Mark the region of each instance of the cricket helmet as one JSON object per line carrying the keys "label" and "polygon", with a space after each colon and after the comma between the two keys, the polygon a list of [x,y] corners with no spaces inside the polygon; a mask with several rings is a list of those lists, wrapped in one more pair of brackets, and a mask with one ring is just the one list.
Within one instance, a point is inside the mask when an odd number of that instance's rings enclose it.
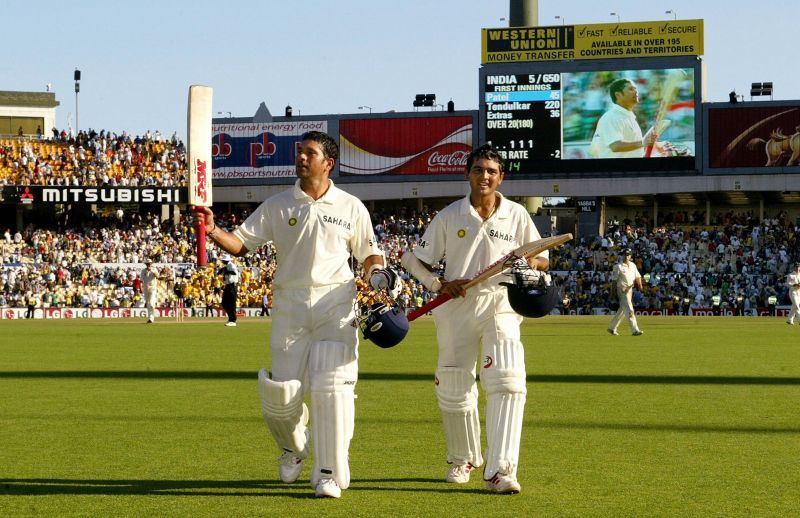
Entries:
{"label": "cricket helmet", "polygon": [[370,340],[381,348],[389,348],[393,347],[402,341],[405,337],[409,329],[409,323],[403,310],[395,306],[391,306],[380,303],[375,303],[367,310],[366,316],[359,320],[359,326],[363,332],[364,338]]}
{"label": "cricket helmet", "polygon": [[515,312],[525,317],[538,318],[548,315],[559,303],[562,297],[558,286],[547,273],[531,269],[527,264],[515,264],[511,272],[512,282],[504,282],[500,284],[506,286],[510,305]]}

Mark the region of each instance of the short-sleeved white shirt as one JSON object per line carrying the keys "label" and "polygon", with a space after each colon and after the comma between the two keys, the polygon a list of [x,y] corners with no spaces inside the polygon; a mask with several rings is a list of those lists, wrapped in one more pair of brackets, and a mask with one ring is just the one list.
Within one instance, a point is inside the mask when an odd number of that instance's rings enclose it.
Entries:
{"label": "short-sleeved white shirt", "polygon": [[612,281],[617,282],[618,288],[623,291],[627,291],[634,285],[636,278],[642,278],[634,262],[626,263],[623,261],[615,265],[612,271]]}
{"label": "short-sleeved white shirt", "polygon": [[615,142],[620,141],[630,142],[635,141],[642,141],[643,135],[634,113],[614,103],[611,108],[599,119],[593,138],[590,149],[599,158],[621,158],[644,157],[644,148],[639,148],[634,150],[622,152],[615,152],[611,150],[610,145]]}
{"label": "short-sleeved white shirt", "polygon": [[787,280],[786,282],[789,287],[790,293],[796,295],[800,295],[800,286],[795,287],[794,284],[800,284],[800,273],[792,272],[787,276]]}
{"label": "short-sleeved white shirt", "polygon": [[149,268],[142,269],[141,277],[142,283],[145,290],[149,292],[152,292],[157,289],[158,285],[158,276],[156,272]]}
{"label": "short-sleeved white shirt", "polygon": [[331,180],[329,190],[316,201],[301,190],[298,179],[294,187],[267,199],[233,232],[243,243],[248,250],[253,250],[272,240],[277,252],[277,266],[273,281],[276,288],[296,288],[317,287],[350,282],[355,278],[348,261],[352,254],[360,263],[370,255],[383,255],[375,240],[368,211],[359,199],[335,187]]}
{"label": "short-sleeved white shirt", "polygon": [[[520,205],[503,197],[500,193],[496,193],[500,203],[497,211],[485,222],[471,204],[468,196],[451,204],[438,213],[427,228],[420,244],[412,251],[420,260],[430,265],[435,265],[444,258],[446,263],[444,278],[449,281],[460,279],[469,279],[507,253],[524,244],[539,239],[540,235],[526,209]],[[495,276],[476,287],[480,289],[495,287],[504,280],[502,276]],[[550,254],[546,251],[538,256],[548,258]]]}

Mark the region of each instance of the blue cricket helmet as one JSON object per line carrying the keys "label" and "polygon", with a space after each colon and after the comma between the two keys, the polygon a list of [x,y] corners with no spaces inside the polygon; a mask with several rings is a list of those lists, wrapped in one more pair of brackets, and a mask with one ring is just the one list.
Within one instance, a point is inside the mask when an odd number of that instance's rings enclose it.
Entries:
{"label": "blue cricket helmet", "polygon": [[396,306],[389,306],[385,304],[380,303],[372,305],[367,312],[367,316],[360,321],[359,324],[365,338],[371,341],[381,348],[389,348],[393,347],[402,341],[408,332],[409,328],[409,323],[404,312]]}

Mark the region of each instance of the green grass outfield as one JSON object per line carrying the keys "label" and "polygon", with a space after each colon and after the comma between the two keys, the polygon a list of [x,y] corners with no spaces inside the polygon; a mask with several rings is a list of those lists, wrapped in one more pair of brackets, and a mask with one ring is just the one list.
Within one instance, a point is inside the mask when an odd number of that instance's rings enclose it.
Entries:
{"label": "green grass outfield", "polygon": [[755,516],[798,516],[800,499],[800,326],[791,329],[781,318],[642,317],[639,322],[646,335],[633,338],[624,324],[616,338],[606,334],[607,317],[549,317],[523,325],[529,387],[518,476],[524,490],[517,496],[487,495],[478,472],[467,485],[444,484],[445,450],[432,379],[436,361],[433,322],[426,317],[414,323],[407,339],[395,349],[383,350],[362,341],[355,435],[350,453],[353,483],[340,500],[314,499],[306,466],[298,484],[286,485],[277,480],[277,453],[261,417],[255,372],[268,364],[267,339],[270,319],[246,319],[236,328],[223,327],[223,320],[177,323],[161,318],[154,326],[131,320],[7,321],[0,322],[0,516],[15,516]]}

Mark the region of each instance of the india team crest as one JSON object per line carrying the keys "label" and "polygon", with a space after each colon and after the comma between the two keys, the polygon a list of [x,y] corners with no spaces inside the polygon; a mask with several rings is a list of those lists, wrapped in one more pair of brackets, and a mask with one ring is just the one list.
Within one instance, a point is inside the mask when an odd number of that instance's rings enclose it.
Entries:
{"label": "india team crest", "polygon": [[297,220],[295,217],[291,217],[288,221],[289,226],[294,226],[297,224]]}
{"label": "india team crest", "polygon": [[464,238],[466,235],[466,230],[464,229],[459,229],[457,232],[457,236],[460,238]]}

